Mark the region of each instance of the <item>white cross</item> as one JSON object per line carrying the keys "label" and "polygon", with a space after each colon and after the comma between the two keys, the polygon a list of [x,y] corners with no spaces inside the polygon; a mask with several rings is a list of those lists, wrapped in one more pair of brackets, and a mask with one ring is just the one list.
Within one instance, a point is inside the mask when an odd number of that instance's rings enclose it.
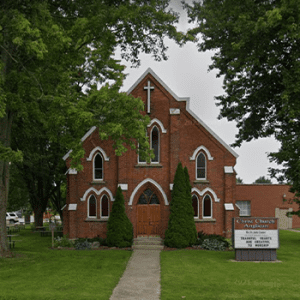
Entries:
{"label": "white cross", "polygon": [[144,90],[147,90],[147,113],[150,113],[150,96],[151,90],[154,90],[154,87],[151,87],[151,85],[150,81],[148,81],[148,85],[144,87]]}

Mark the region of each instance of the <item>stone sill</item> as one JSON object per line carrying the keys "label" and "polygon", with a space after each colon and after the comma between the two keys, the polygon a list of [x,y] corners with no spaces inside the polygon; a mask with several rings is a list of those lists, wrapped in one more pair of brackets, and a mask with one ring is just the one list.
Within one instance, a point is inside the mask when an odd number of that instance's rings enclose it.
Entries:
{"label": "stone sill", "polygon": [[94,219],[89,218],[85,219],[85,222],[107,222],[108,220],[108,218],[102,219]]}
{"label": "stone sill", "polygon": [[160,168],[164,167],[160,164],[139,164],[134,166],[136,167],[134,168]]}
{"label": "stone sill", "polygon": [[207,184],[211,183],[207,180],[196,180],[192,182],[195,184]]}
{"label": "stone sill", "polygon": [[216,219],[208,218],[206,219],[194,219],[195,222],[216,222]]}
{"label": "stone sill", "polygon": [[107,183],[104,181],[93,181],[88,184],[92,185],[104,185]]}

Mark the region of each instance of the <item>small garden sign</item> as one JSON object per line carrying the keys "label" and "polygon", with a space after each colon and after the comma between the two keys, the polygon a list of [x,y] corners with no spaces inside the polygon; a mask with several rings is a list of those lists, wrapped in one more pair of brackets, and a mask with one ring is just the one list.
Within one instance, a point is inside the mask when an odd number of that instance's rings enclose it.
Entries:
{"label": "small garden sign", "polygon": [[235,252],[236,260],[245,261],[272,261],[277,259],[276,251],[279,247],[279,239],[278,222],[278,218],[273,218],[253,217],[249,218],[243,217],[238,218],[233,218],[233,245]]}

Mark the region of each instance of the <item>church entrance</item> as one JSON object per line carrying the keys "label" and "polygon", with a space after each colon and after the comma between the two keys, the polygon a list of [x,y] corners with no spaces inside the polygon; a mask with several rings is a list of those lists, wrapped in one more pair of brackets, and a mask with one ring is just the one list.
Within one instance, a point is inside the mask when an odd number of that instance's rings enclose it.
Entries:
{"label": "church entrance", "polygon": [[160,218],[161,220],[160,213],[160,203],[158,198],[156,194],[148,187],[142,194],[139,198],[137,205],[137,235],[147,235],[145,236],[154,235],[160,235]]}

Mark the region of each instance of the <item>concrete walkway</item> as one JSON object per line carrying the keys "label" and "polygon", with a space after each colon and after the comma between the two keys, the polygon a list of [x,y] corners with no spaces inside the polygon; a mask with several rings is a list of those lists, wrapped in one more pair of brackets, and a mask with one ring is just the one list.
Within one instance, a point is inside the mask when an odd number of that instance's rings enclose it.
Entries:
{"label": "concrete walkway", "polygon": [[118,284],[114,290],[110,300],[159,300],[160,296],[160,250],[156,250],[134,249],[133,253],[129,261],[126,269]]}

